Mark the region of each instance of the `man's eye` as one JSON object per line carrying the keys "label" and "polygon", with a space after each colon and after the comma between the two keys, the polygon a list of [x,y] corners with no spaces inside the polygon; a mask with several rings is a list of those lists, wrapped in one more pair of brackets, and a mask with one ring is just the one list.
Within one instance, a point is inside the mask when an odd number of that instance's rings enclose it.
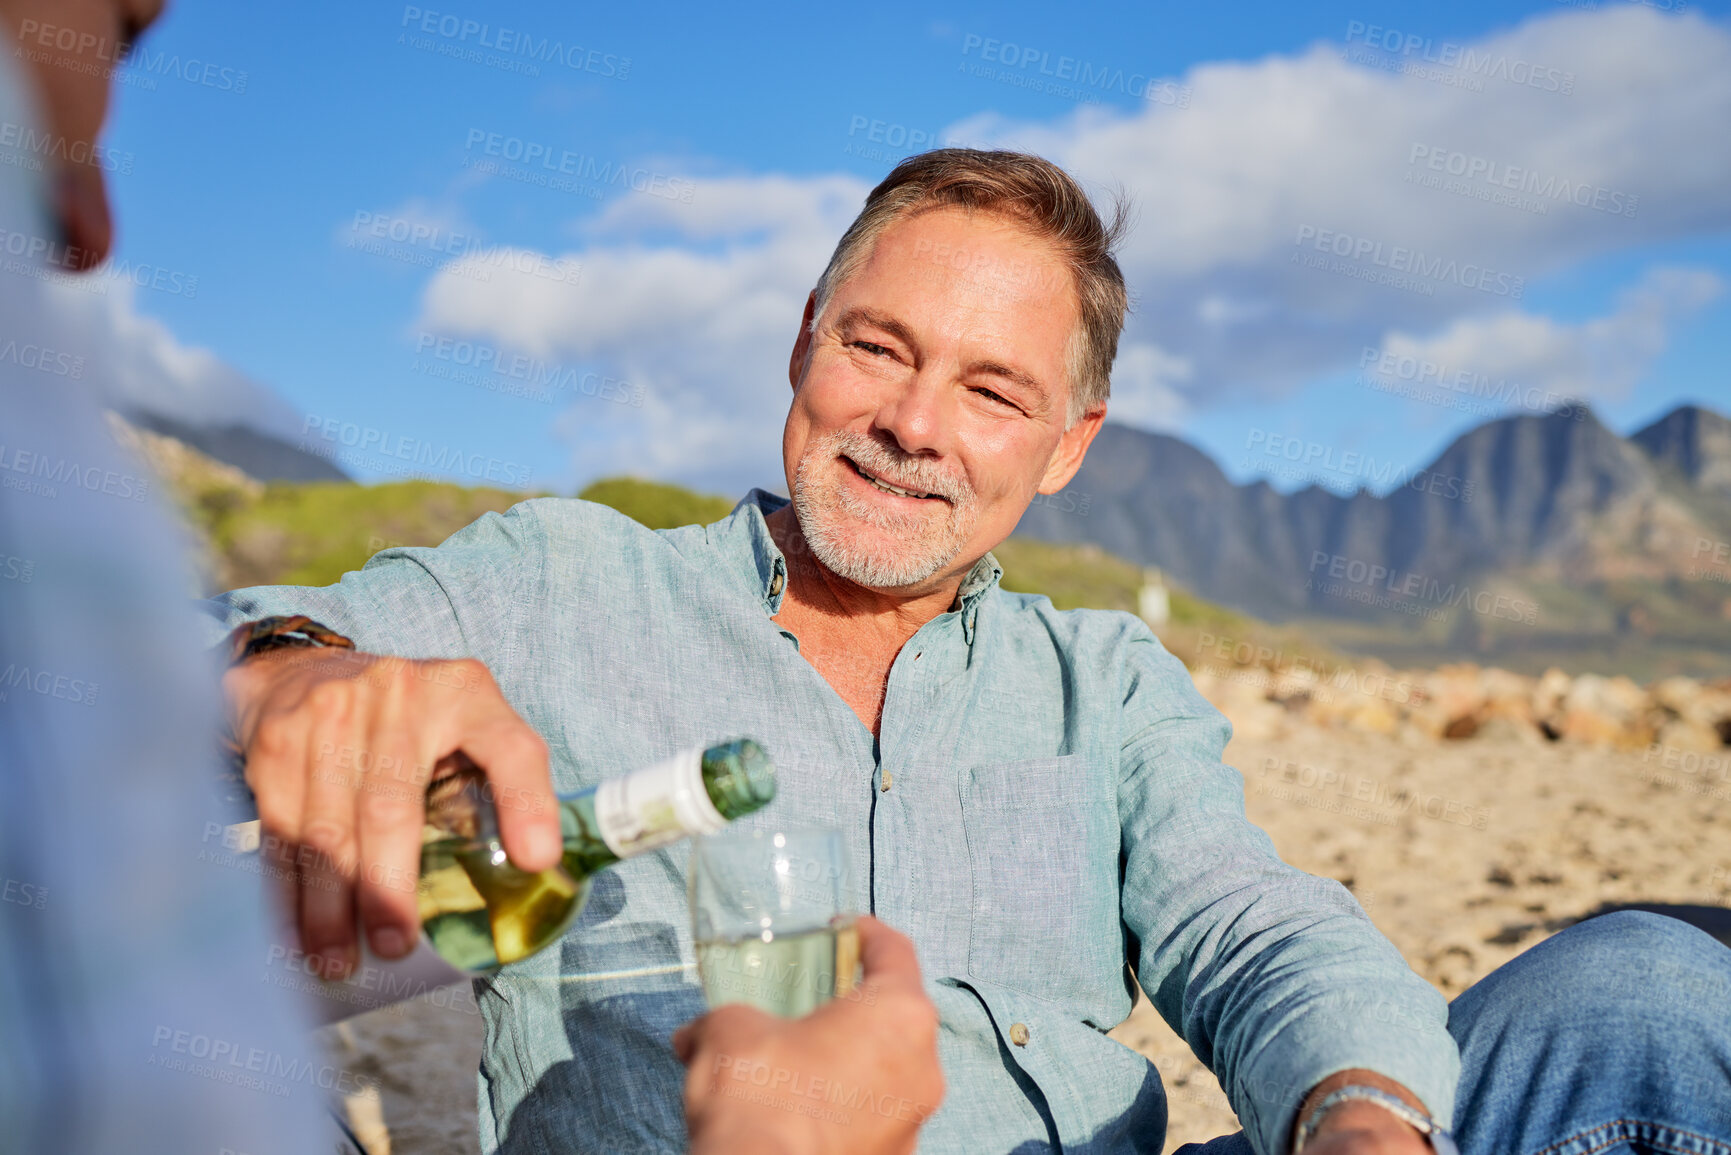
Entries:
{"label": "man's eye", "polygon": [[857,340],[850,343],[853,347],[860,348],[874,355],[890,355],[890,350],[886,347],[862,340]]}
{"label": "man's eye", "polygon": [[997,403],[1014,408],[1015,404],[994,391],[981,387],[974,387],[974,391]]}

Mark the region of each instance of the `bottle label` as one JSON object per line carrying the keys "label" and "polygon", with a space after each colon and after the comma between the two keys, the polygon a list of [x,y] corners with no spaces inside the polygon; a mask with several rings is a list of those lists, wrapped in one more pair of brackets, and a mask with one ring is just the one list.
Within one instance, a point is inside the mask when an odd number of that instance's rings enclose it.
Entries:
{"label": "bottle label", "polygon": [[623,859],[665,846],[688,836],[716,833],[728,825],[709,797],[702,778],[703,747],[686,750],[667,760],[600,784],[595,796],[595,815],[602,839],[613,853]]}

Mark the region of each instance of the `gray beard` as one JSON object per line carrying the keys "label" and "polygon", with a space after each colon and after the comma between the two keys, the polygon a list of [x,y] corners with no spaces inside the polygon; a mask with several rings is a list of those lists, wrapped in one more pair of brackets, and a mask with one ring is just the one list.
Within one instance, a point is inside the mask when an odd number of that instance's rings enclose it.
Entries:
{"label": "gray beard", "polygon": [[[793,503],[803,536],[816,559],[832,572],[862,587],[898,589],[927,581],[956,559],[975,525],[978,507],[967,483],[930,468],[928,461],[903,456],[862,435],[836,431],[810,445],[795,469]],[[862,501],[839,480],[828,482],[813,476],[813,465],[833,460],[843,452],[873,474],[908,479],[916,491],[942,494],[951,500],[939,525],[930,515],[899,514]],[[850,527],[867,524],[898,543],[897,552],[888,555],[865,552],[851,542]]]}

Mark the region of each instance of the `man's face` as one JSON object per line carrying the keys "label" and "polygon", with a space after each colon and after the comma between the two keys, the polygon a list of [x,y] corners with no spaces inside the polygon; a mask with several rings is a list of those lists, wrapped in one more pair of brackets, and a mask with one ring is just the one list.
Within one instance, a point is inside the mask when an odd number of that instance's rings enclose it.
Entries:
{"label": "man's face", "polygon": [[835,291],[813,335],[802,332],[789,369],[796,393],[784,433],[784,463],[801,528],[816,557],[831,571],[860,585],[920,593],[958,575],[1010,533],[1036,492],[1053,493],[1071,478],[1104,414],[1103,408],[1064,430],[1069,392],[1065,354],[1077,327],[1078,308],[1072,276],[1052,248],[1020,224],[1000,216],[944,207],[899,220],[881,235],[864,265]]}
{"label": "man's face", "polygon": [[[62,142],[54,150],[60,156],[89,155],[107,113],[110,79],[123,57],[123,48],[159,16],[165,0],[0,0],[0,31],[5,41],[0,49],[26,65],[42,106],[43,126]],[[112,238],[110,211],[101,168],[97,165],[60,162],[51,193],[71,259],[83,268],[95,265],[107,256]]]}

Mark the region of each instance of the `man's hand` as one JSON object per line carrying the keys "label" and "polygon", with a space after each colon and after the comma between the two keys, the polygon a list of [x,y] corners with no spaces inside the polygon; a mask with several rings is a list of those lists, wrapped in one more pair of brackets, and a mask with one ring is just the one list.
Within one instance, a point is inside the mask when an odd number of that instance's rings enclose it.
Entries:
{"label": "man's hand", "polygon": [[914,1150],[920,1124],[935,1111],[945,1091],[937,1054],[937,1013],[922,987],[915,950],[905,937],[869,916],[858,918],[864,976],[859,987],[798,1020],[781,1019],[739,1004],[720,1008],[679,1029],[673,1037],[674,1052],[688,1068],[685,1103],[692,1155],[904,1155]]}
{"label": "man's hand", "polygon": [[246,778],[256,798],[266,847],[276,847],[289,884],[287,911],[297,913],[303,947],[329,978],[345,976],[354,965],[357,911],[375,955],[395,959],[412,949],[419,931],[415,897],[425,789],[436,761],[460,748],[485,770],[492,785],[504,845],[513,863],[526,870],[543,870],[557,863],[562,847],[545,743],[505,701],[485,665],[475,660],[418,661],[374,656],[341,649],[299,648],[265,652],[229,670],[223,681],[235,734],[247,757]]}

